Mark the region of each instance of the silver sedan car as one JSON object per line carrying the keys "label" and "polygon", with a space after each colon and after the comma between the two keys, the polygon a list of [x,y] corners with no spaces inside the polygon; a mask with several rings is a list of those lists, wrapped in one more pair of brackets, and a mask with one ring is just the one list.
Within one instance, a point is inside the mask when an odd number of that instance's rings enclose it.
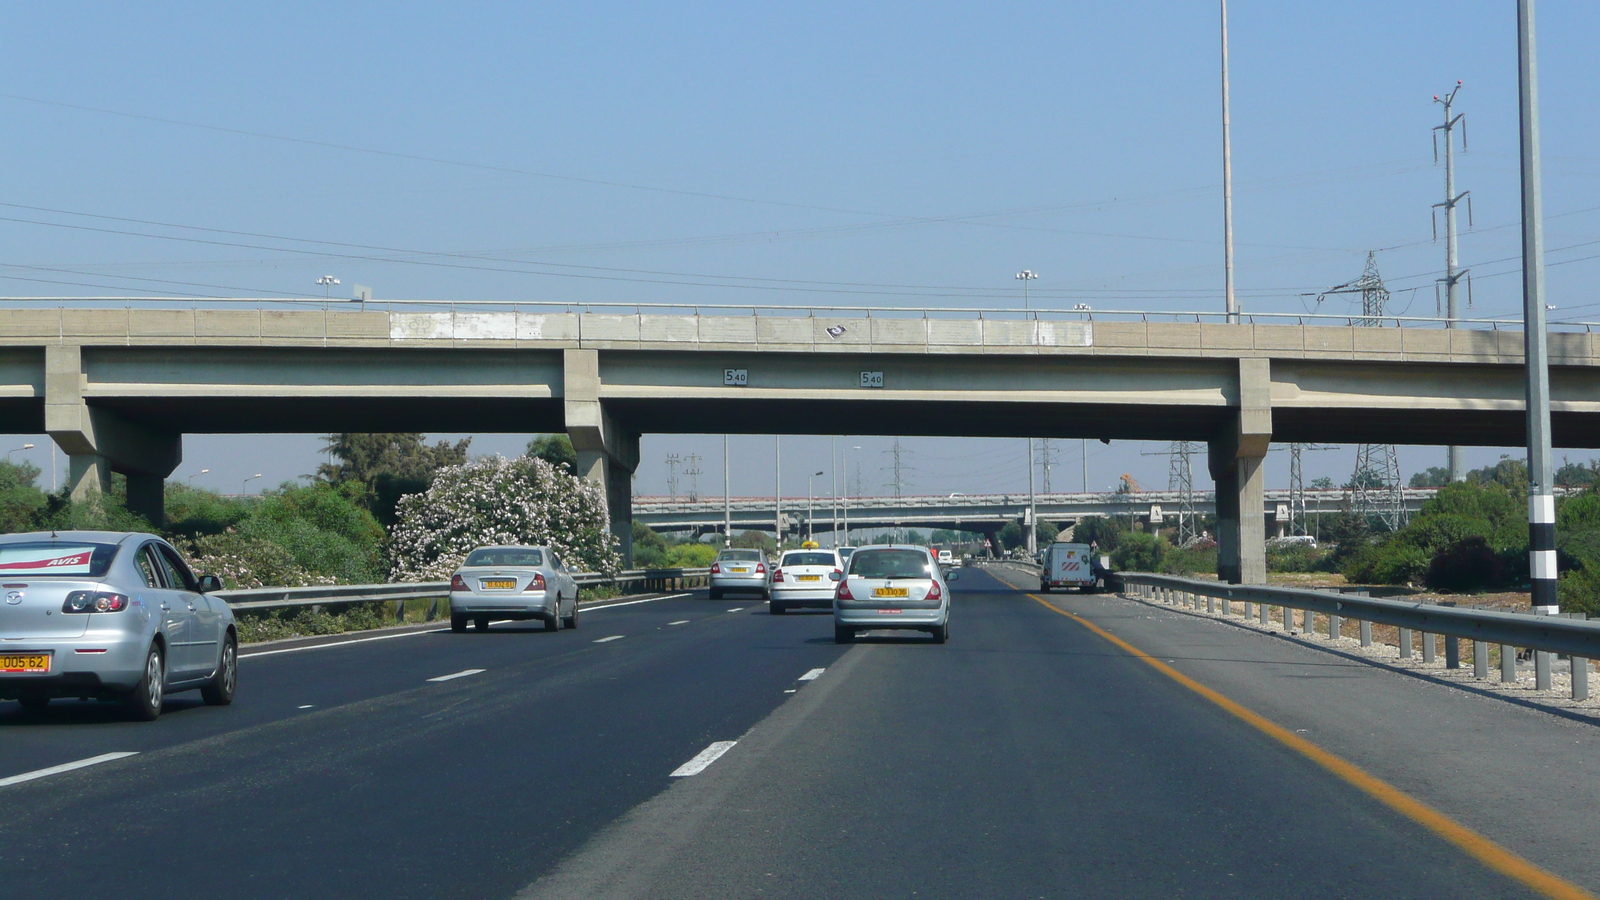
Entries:
{"label": "silver sedan car", "polygon": [[578,628],[578,586],[557,552],[546,547],[526,546],[479,547],[471,552],[451,579],[450,606],[452,632],[464,632],[470,619],[478,631],[485,631],[492,620],[542,620],[547,631]]}
{"label": "silver sedan car", "polygon": [[206,703],[223,706],[233,701],[237,682],[237,630],[232,612],[225,600],[207,595],[221,588],[215,576],[195,577],[177,552],[161,538],[150,534],[81,531],[0,535],[0,699],[16,699],[27,709],[39,710],[57,696],[122,700],[136,719],[152,720],[160,715],[167,694],[199,688]]}
{"label": "silver sedan car", "polygon": [[935,557],[923,546],[885,546],[862,547],[851,556],[844,579],[839,584],[833,603],[836,643],[850,643],[859,631],[886,629],[920,630],[932,634],[935,643],[945,643],[948,638],[951,595],[948,582],[958,579],[958,572],[942,573]]}
{"label": "silver sedan car", "polygon": [[769,576],[765,552],[758,549],[739,549],[729,548],[719,552],[709,570],[709,595],[711,599],[721,599],[726,593],[741,592],[755,593],[767,598],[769,589]]}

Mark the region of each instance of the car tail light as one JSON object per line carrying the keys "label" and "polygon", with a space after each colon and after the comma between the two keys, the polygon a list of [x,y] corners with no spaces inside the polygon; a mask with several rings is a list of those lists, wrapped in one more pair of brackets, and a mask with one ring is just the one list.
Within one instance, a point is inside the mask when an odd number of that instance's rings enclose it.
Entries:
{"label": "car tail light", "polygon": [[755,570],[757,574],[766,574],[766,567],[764,563],[758,563]]}
{"label": "car tail light", "polygon": [[69,614],[107,612],[121,612],[129,607],[129,598],[123,594],[108,592],[75,591],[68,594],[62,606],[62,611]]}
{"label": "car tail light", "polygon": [[924,599],[937,601],[942,599],[942,589],[938,581],[931,582],[931,587]]}
{"label": "car tail light", "polygon": [[774,568],[772,575],[772,581],[776,583],[784,580],[783,574],[781,568]]}
{"label": "car tail light", "polygon": [[538,591],[542,591],[546,589],[546,583],[542,573],[535,573],[532,579],[525,589],[525,592]]}
{"label": "car tail light", "polygon": [[455,591],[469,591],[470,589],[464,579],[460,574],[452,575],[450,590]]}
{"label": "car tail light", "polygon": [[710,567],[710,574],[720,574],[720,565],[714,562]]}
{"label": "car tail light", "polygon": [[836,594],[836,599],[850,601],[854,600],[849,588],[848,581],[840,581]]}

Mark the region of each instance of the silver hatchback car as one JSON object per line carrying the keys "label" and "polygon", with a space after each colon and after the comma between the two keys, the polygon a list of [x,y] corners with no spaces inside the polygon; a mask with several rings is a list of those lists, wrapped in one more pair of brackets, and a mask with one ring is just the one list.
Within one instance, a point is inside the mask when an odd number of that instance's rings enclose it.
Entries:
{"label": "silver hatchback car", "polygon": [[851,556],[844,579],[839,584],[833,602],[836,643],[850,643],[859,631],[886,629],[920,630],[932,634],[935,643],[945,643],[948,638],[951,593],[947,582],[959,578],[956,572],[942,573],[935,557],[924,547],[886,545],[860,548]]}
{"label": "silver hatchback car", "polygon": [[81,531],[0,535],[0,699],[14,699],[30,710],[43,709],[54,697],[121,699],[136,719],[152,720],[160,715],[167,694],[199,688],[206,703],[223,706],[233,701],[237,683],[237,630],[233,613],[224,599],[208,596],[221,587],[215,576],[195,577],[177,552],[161,538],[150,534]]}
{"label": "silver hatchback car", "polygon": [[547,631],[578,628],[578,585],[556,552],[546,547],[528,546],[479,547],[470,553],[452,577],[449,596],[452,632],[464,632],[470,618],[478,631],[486,631],[492,619],[543,620]]}

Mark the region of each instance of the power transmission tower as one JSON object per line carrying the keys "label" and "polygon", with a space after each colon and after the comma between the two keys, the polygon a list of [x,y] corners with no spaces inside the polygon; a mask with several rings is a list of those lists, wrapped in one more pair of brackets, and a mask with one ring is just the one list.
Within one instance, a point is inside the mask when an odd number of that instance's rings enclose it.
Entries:
{"label": "power transmission tower", "polygon": [[670,498],[675,500],[678,495],[678,479],[677,468],[682,459],[676,454],[670,454],[665,458],[665,463],[668,469],[667,484]]}
{"label": "power transmission tower", "polygon": [[701,457],[697,454],[690,453],[686,458],[687,465],[683,474],[689,476],[691,480],[689,495],[690,502],[698,502],[698,476],[703,474],[699,466]]}
{"label": "power transmission tower", "polygon": [[[893,491],[893,496],[898,499],[903,497],[905,489],[912,485],[908,478],[909,474],[915,472],[915,468],[909,465],[908,459],[915,454],[912,451],[902,448],[900,441],[897,437],[892,449],[884,452],[892,455],[892,462],[890,466],[881,467],[880,471],[887,471],[892,473],[892,480],[884,485]],[[896,534],[896,540],[903,540],[903,534]]]}
{"label": "power transmission tower", "polygon": [[[1468,200],[1469,227],[1472,225],[1470,192],[1455,193],[1453,131],[1459,125],[1462,132],[1462,150],[1467,149],[1464,115],[1458,114],[1452,118],[1453,102],[1462,85],[1459,80],[1454,88],[1444,99],[1435,94],[1433,100],[1443,106],[1444,121],[1442,125],[1434,127],[1434,157],[1437,165],[1439,138],[1442,131],[1444,144],[1445,200],[1433,206],[1434,210],[1443,209],[1445,213],[1446,237],[1446,275],[1436,283],[1436,314],[1438,310],[1438,286],[1443,285],[1445,298],[1446,329],[1454,329],[1460,314],[1458,285],[1464,276],[1469,276],[1468,306],[1471,305],[1470,277],[1467,270],[1458,270],[1458,249],[1456,207],[1464,199]],[[1446,453],[1450,481],[1461,481],[1465,479],[1465,464],[1461,447],[1450,445]],[[1437,215],[1433,214],[1434,238],[1437,241]]]}
{"label": "power transmission tower", "polygon": [[1292,535],[1306,535],[1310,533],[1309,528],[1304,486],[1302,453],[1307,450],[1316,451],[1332,448],[1312,444],[1292,443],[1288,445],[1290,450],[1290,495],[1288,533]]}
{"label": "power transmission tower", "polygon": [[[1397,451],[1394,445],[1363,444],[1358,446],[1356,466],[1353,477],[1353,504],[1355,514],[1390,531],[1398,530],[1404,523],[1405,513]],[[1360,279],[1324,291],[1318,298],[1318,303],[1328,296],[1336,294],[1361,294],[1363,315],[1352,323],[1359,327],[1381,327],[1389,294],[1378,271],[1374,252],[1369,251],[1366,266]]]}
{"label": "power transmission tower", "polygon": [[1052,439],[1044,438],[1041,442],[1042,492],[1047,495],[1051,493],[1051,472],[1056,460]]}
{"label": "power transmission tower", "polygon": [[1195,509],[1192,468],[1193,441],[1176,441],[1171,443],[1169,450],[1169,473],[1168,490],[1179,493],[1178,528],[1178,547],[1186,546],[1198,538],[1198,524]]}

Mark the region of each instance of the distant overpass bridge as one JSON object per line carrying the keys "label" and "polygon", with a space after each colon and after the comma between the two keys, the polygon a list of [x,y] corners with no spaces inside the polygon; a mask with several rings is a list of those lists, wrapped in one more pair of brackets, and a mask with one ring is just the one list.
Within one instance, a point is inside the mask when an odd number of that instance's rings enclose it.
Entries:
{"label": "distant overpass bridge", "polygon": [[[108,490],[112,471],[126,475],[128,506],[162,520],[164,480],[179,466],[186,433],[453,432],[566,432],[573,439],[581,475],[602,487],[622,550],[631,554],[632,483],[642,433],[758,433],[1080,438],[1204,442],[1217,497],[1219,575],[1230,581],[1265,581],[1265,456],[1271,442],[1388,443],[1519,447],[1525,442],[1523,340],[1511,321],[1465,321],[1450,331],[1438,320],[1385,318],[1401,327],[1359,327],[1347,317],[1250,315],[1233,324],[1195,313],[1115,313],[1030,310],[734,307],[529,302],[337,304],[228,298],[184,302],[138,298],[14,298],[0,308],[0,431],[50,435],[69,460],[68,485],[76,498]],[[1581,324],[1549,334],[1552,435],[1556,447],[1600,448],[1600,339]]]}
{"label": "distant overpass bridge", "polygon": [[[1007,524],[1023,521],[1029,503],[1026,492],[932,496],[853,498],[839,510],[838,522],[854,529],[881,529],[899,527],[941,528],[993,535]],[[661,497],[635,497],[632,517],[659,531],[690,531],[700,534],[720,532],[730,518],[732,531],[775,531],[778,507],[772,498],[733,498],[725,511],[723,499],[702,497],[694,501]],[[1039,520],[1064,527],[1090,517],[1114,517],[1158,524],[1176,522],[1182,499],[1175,491],[1142,491],[1129,493],[1057,493],[1036,495]],[[786,533],[804,531],[808,518],[815,533],[829,532],[836,526],[834,500],[813,500],[809,517],[807,498],[784,498],[781,505]],[[1277,489],[1263,491],[1263,519],[1267,535],[1279,533],[1286,524],[1291,492]],[[1346,490],[1309,490],[1305,492],[1307,517],[1334,514],[1351,502]],[[1409,488],[1404,491],[1405,509],[1414,514],[1437,493],[1435,488]],[[1215,515],[1216,507],[1214,492],[1194,492],[1194,510],[1197,515]]]}

